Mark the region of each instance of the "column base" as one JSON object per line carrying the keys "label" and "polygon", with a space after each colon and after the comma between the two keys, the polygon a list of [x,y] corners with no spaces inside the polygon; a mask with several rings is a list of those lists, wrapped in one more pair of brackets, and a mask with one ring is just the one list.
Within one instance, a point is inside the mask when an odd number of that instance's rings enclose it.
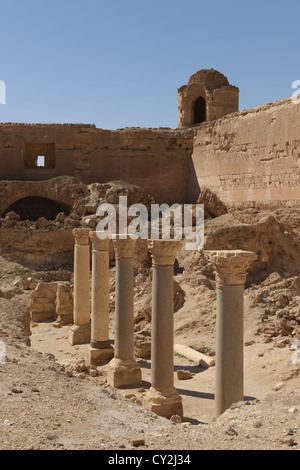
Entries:
{"label": "column base", "polygon": [[107,383],[112,386],[116,388],[126,386],[137,385],[141,385],[142,382],[141,369],[134,359],[128,360],[122,360],[117,358],[113,358],[109,363],[107,367]]}
{"label": "column base", "polygon": [[70,328],[69,337],[69,343],[72,345],[89,343],[91,338],[91,327],[89,323],[88,325],[84,325],[80,326],[76,325],[72,325]]}
{"label": "column base", "polygon": [[151,387],[147,393],[143,400],[143,406],[158,415],[170,419],[174,415],[178,415],[183,419],[183,410],[182,399],[175,387],[169,388],[171,389],[158,390],[153,387]]}
{"label": "column base", "polygon": [[110,346],[103,348],[96,348],[94,347],[90,344],[88,347],[88,362],[92,365],[100,365],[111,360],[114,356],[114,347]]}

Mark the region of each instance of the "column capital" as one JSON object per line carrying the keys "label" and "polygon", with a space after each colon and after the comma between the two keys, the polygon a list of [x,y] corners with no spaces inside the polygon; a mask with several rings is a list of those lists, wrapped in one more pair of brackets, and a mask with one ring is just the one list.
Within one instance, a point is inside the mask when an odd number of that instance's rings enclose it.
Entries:
{"label": "column capital", "polygon": [[75,239],[76,244],[79,245],[89,245],[90,242],[89,237],[90,229],[86,228],[74,228],[72,232]]}
{"label": "column capital", "polygon": [[101,251],[108,251],[109,249],[110,238],[108,237],[103,239],[99,237],[97,231],[90,231],[89,234],[90,239],[94,250]]}
{"label": "column capital", "polygon": [[129,259],[133,258],[134,254],[134,250],[136,245],[136,240],[129,237],[125,238],[123,238],[116,236],[117,237],[113,239],[115,250],[115,255],[116,259]]}
{"label": "column capital", "polygon": [[249,269],[251,262],[257,259],[256,253],[250,251],[236,250],[218,250],[214,251],[204,251],[205,258],[213,263],[215,268],[216,281],[218,285],[241,285],[245,284],[248,269]]}
{"label": "column capital", "polygon": [[148,243],[148,247],[151,253],[152,258],[153,262],[153,265],[168,266],[172,266],[174,265],[176,253],[179,248],[180,244],[180,240],[150,240]]}

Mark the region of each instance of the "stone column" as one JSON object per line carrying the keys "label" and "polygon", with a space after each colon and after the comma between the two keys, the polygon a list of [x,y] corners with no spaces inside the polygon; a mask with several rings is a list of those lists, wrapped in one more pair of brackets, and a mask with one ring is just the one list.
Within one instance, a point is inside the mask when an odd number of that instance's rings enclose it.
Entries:
{"label": "stone column", "polygon": [[91,311],[91,340],[88,349],[88,358],[91,365],[98,365],[111,359],[114,355],[114,350],[109,339],[109,248],[110,238],[100,239],[95,231],[90,231],[90,238],[92,245],[92,288]]}
{"label": "stone column", "polygon": [[175,255],[179,247],[180,241],[172,240],[168,241],[164,240],[154,240],[148,243],[152,255],[153,273],[152,312],[151,353],[151,387],[144,398],[143,405],[157,414],[164,417],[169,418],[173,415],[183,416],[182,400],[174,385],[174,308],[173,279]]}
{"label": "stone column", "polygon": [[217,297],[216,328],[216,372],[215,395],[215,412],[216,416],[220,415],[233,404],[244,399],[244,317],[243,319],[244,287],[248,269],[252,261],[256,259],[257,255],[252,252],[237,250],[233,251],[227,250],[222,251],[205,252],[205,256],[214,264],[215,269]]}
{"label": "stone column", "polygon": [[74,305],[73,324],[70,330],[69,339],[71,345],[87,343],[90,341],[91,330],[90,321],[90,248],[89,235],[90,229],[77,228],[72,231],[75,238],[74,257]]}
{"label": "stone column", "polygon": [[136,241],[130,238],[124,239],[118,238],[114,240],[116,260],[116,288],[115,311],[115,356],[108,365],[107,370],[107,382],[116,388],[124,386],[141,384],[141,368],[137,363],[134,356],[134,296],[133,263],[134,249]]}

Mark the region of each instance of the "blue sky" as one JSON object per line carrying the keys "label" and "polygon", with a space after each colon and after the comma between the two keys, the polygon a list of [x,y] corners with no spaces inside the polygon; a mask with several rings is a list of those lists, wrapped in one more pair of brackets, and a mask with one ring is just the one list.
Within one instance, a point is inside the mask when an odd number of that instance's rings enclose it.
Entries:
{"label": "blue sky", "polygon": [[299,34],[300,0],[229,0],[225,1],[177,0],[0,0],[0,79],[6,83],[6,104],[0,104],[0,122],[91,123],[100,128],[111,129],[134,126],[147,127],[177,127],[177,89],[188,81],[191,75],[200,69],[214,68],[226,75],[230,83],[240,88],[240,109],[247,109],[292,96],[291,83],[300,79]]}

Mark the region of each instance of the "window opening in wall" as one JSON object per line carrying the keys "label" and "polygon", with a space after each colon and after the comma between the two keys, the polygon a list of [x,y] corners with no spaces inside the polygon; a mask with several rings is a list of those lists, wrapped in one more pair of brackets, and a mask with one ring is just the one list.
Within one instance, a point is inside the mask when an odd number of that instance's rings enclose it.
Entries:
{"label": "window opening in wall", "polygon": [[24,151],[24,164],[25,168],[32,169],[54,169],[56,165],[56,156],[55,143],[35,142],[25,142]]}
{"label": "window opening in wall", "polygon": [[204,98],[202,97],[200,97],[195,101],[194,106],[194,122],[195,124],[203,122],[206,120],[206,103]]}
{"label": "window opening in wall", "polygon": [[37,167],[40,168],[44,168],[45,166],[45,156],[38,156],[37,159]]}

